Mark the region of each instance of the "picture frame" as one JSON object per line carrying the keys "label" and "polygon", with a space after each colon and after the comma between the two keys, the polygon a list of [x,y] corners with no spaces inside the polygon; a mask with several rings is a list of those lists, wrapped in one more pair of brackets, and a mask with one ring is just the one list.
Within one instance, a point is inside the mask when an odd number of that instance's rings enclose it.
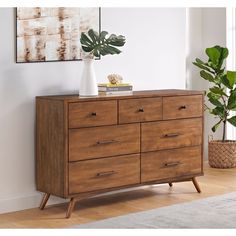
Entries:
{"label": "picture frame", "polygon": [[82,8],[70,7],[44,8],[36,7],[32,8],[24,7],[17,7],[15,10],[16,28],[15,26],[16,34],[16,46],[15,57],[16,63],[54,62],[67,61],[78,61],[82,60],[81,53],[80,36],[81,32],[86,32],[91,28],[98,32],[101,32],[101,8],[99,7]]}

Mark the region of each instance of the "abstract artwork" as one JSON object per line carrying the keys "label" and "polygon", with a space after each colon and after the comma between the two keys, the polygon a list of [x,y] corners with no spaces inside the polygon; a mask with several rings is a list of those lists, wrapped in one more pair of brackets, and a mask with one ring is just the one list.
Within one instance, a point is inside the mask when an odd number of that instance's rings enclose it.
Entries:
{"label": "abstract artwork", "polygon": [[36,8],[18,7],[16,11],[16,62],[37,62],[81,60],[81,51],[80,38],[81,32],[87,32],[90,28],[98,32],[100,31],[100,8],[69,8],[64,7],[56,8],[48,8],[34,7]]}

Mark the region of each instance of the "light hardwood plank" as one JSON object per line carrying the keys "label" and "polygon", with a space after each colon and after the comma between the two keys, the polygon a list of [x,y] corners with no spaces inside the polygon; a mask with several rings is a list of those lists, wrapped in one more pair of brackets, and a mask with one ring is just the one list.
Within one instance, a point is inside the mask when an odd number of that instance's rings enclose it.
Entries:
{"label": "light hardwood plank", "polygon": [[191,181],[188,182],[176,183],[170,188],[168,184],[150,186],[133,189],[125,192],[121,192],[114,194],[100,196],[82,200],[77,203],[70,219],[65,219],[65,213],[69,204],[64,204],[48,206],[42,211],[37,208],[11,213],[3,214],[0,215],[0,228],[63,228],[117,216],[151,209],[179,203],[187,202],[199,199],[231,192],[236,191],[236,184],[235,180],[236,176],[236,168],[230,169],[214,169],[209,167],[207,163],[205,163],[205,176],[199,177],[197,179],[203,193],[197,193],[194,186]]}

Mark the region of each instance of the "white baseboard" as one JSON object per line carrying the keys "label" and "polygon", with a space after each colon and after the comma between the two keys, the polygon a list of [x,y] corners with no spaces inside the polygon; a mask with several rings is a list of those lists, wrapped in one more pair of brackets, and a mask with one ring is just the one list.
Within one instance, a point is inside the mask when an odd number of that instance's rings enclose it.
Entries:
{"label": "white baseboard", "polygon": [[[39,206],[43,196],[43,194],[38,192],[36,192],[23,196],[13,197],[15,198],[0,199],[0,214],[5,213],[13,212],[28,209],[40,207]],[[48,205],[50,205],[62,203],[67,201],[67,200],[60,198],[52,196],[49,200],[47,204]]]}
{"label": "white baseboard", "polygon": [[[43,195],[42,193],[34,191],[33,193],[22,196],[14,197],[15,198],[0,199],[0,214],[5,213],[13,212],[23,210],[34,208],[38,208],[42,199]],[[70,200],[56,197],[51,195],[47,204],[48,205],[52,205],[67,202]],[[91,198],[104,195],[108,195],[118,193],[130,191],[140,188],[141,187],[132,187],[130,188],[117,190],[110,192],[100,194],[96,196],[96,195]],[[146,188],[155,187],[155,185],[150,185],[146,186],[142,186],[142,188]]]}

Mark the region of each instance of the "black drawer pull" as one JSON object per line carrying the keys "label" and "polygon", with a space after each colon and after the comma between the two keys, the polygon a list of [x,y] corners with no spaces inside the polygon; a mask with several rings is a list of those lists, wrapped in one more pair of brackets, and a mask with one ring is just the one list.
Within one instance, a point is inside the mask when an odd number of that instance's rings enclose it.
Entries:
{"label": "black drawer pull", "polygon": [[96,143],[97,145],[101,145],[110,144],[118,142],[117,140],[106,140],[102,141],[97,141]]}
{"label": "black drawer pull", "polygon": [[166,163],[165,162],[164,167],[173,167],[178,165],[182,163],[179,162],[173,162],[169,163]]}
{"label": "black drawer pull", "polygon": [[188,108],[184,105],[183,105],[179,107],[179,111],[180,110]]}
{"label": "black drawer pull", "polygon": [[109,171],[105,172],[101,172],[96,174],[96,177],[103,177],[110,176],[116,173],[115,171]]}
{"label": "black drawer pull", "polygon": [[144,112],[144,109],[143,108],[139,108],[138,112],[139,111],[140,112]]}
{"label": "black drawer pull", "polygon": [[92,112],[91,115],[92,116],[96,116],[98,114],[96,112]]}
{"label": "black drawer pull", "polygon": [[179,133],[168,133],[170,134],[166,134],[162,137],[167,138],[176,137],[180,135]]}

